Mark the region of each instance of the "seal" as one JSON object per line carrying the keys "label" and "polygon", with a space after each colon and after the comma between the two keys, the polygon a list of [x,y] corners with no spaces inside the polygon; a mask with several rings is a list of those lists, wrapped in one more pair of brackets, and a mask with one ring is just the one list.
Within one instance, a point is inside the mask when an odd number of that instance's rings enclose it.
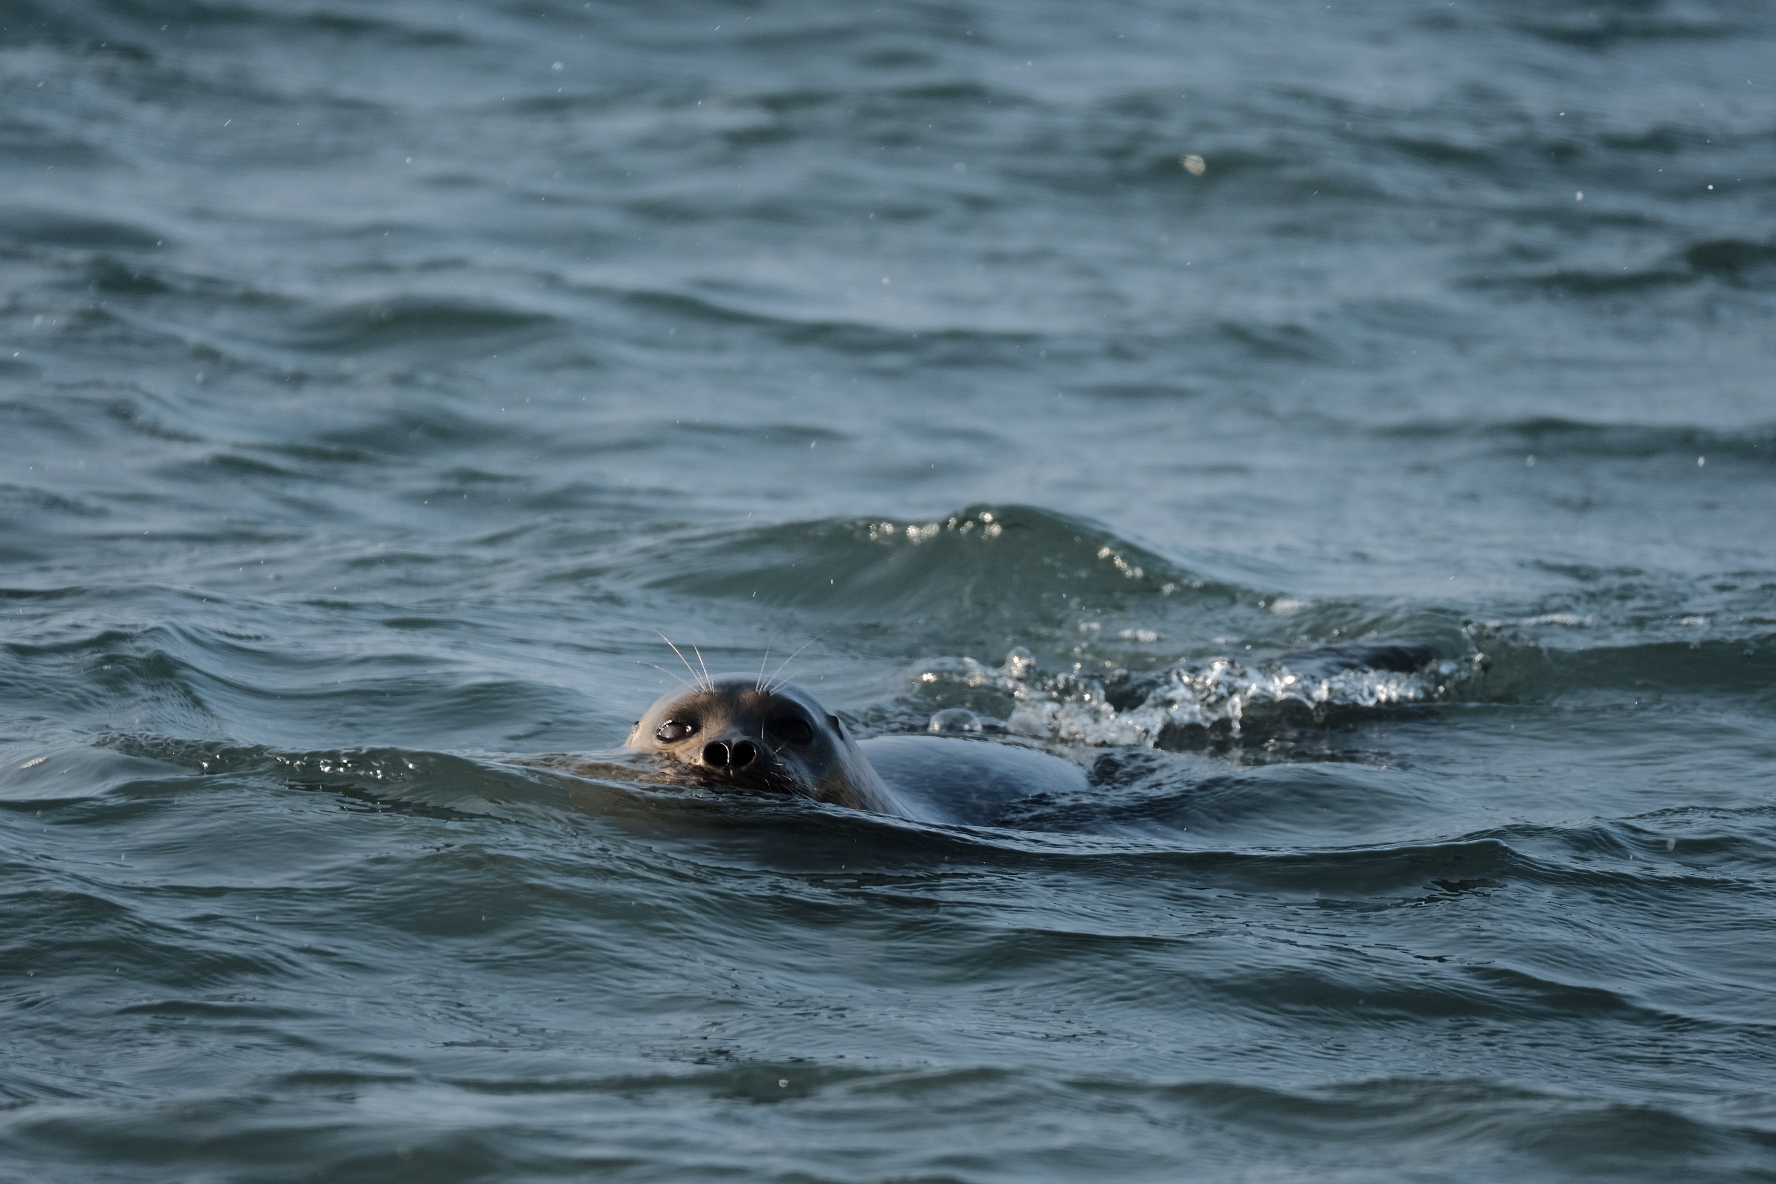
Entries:
{"label": "seal", "polygon": [[[1080,764],[1009,739],[897,735],[858,740],[804,688],[750,673],[699,677],[662,696],[634,726],[624,747],[660,759],[668,780],[685,779],[714,788],[798,797],[874,813],[934,822],[986,825],[997,823],[1011,804],[1041,795],[1063,797],[1090,790],[1095,781]],[[1294,670],[1322,678],[1360,669],[1410,673],[1438,660],[1433,647],[1395,641],[1324,646],[1286,653],[1275,660]],[[1141,702],[1160,683],[1161,673],[1133,677],[1110,693],[1109,700],[1118,709]]]}
{"label": "seal", "polygon": [[633,752],[651,754],[698,783],[717,788],[796,797],[903,818],[972,824],[987,824],[1009,803],[1037,794],[1086,789],[1089,780],[1083,767],[1057,756],[1005,742],[921,736],[889,736],[860,742],[806,690],[785,682],[763,682],[754,674],[725,674],[683,684],[656,701],[632,728],[624,747]]}

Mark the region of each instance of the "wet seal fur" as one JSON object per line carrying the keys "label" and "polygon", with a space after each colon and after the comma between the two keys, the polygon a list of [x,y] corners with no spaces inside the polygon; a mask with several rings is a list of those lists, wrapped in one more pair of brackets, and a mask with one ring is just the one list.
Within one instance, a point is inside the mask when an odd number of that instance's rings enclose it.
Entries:
{"label": "wet seal fur", "polygon": [[625,746],[629,751],[654,755],[690,779],[713,788],[786,795],[898,817],[973,824],[989,823],[1010,803],[1039,794],[1084,790],[1089,782],[1084,768],[1060,757],[1005,742],[918,736],[891,736],[859,741],[805,689],[783,682],[763,682],[754,674],[716,675],[682,685],[657,700],[633,727]]}

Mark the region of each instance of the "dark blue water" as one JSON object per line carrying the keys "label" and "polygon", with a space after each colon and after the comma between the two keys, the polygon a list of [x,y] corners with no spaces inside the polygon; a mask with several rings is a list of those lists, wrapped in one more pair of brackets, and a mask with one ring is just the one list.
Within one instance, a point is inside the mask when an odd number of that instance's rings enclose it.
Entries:
{"label": "dark blue water", "polygon": [[[627,4],[546,0],[0,0],[0,1178],[37,1181],[1776,1180],[1776,10],[1762,0],[1437,0]],[[865,735],[916,731],[958,706],[1092,768],[1092,793],[1024,802],[999,828],[943,826],[563,773],[528,757],[608,751],[680,668],[657,630],[727,670],[779,663]],[[1292,652],[1385,640],[1434,648],[1424,669],[1289,680]]]}

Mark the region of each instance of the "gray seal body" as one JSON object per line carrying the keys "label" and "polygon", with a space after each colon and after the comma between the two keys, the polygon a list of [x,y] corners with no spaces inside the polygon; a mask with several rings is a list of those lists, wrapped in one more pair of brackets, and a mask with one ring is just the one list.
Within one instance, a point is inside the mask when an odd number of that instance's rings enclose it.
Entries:
{"label": "gray seal body", "polygon": [[888,736],[857,742],[841,722],[802,688],[786,683],[763,683],[753,674],[717,676],[681,686],[655,702],[632,729],[625,746],[631,751],[655,755],[697,782],[713,787],[794,796],[892,816],[979,825],[990,823],[1006,805],[1037,794],[1085,790],[1086,770],[1057,756],[1007,743],[922,736]]}

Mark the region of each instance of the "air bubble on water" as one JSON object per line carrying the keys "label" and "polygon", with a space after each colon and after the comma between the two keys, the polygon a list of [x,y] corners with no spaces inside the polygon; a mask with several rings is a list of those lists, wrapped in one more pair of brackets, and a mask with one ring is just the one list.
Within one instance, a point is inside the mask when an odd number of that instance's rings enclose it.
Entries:
{"label": "air bubble on water", "polygon": [[979,731],[979,717],[972,711],[966,708],[956,707],[938,711],[931,716],[926,729],[933,733]]}
{"label": "air bubble on water", "polygon": [[1022,646],[1015,646],[1008,652],[1000,671],[1006,679],[1021,680],[1025,678],[1033,671],[1035,664],[1034,657],[1028,649]]}
{"label": "air bubble on water", "polygon": [[966,734],[1003,733],[1008,730],[1008,722],[992,716],[982,715],[964,707],[953,707],[938,711],[931,716],[926,729],[932,733],[962,733]]}
{"label": "air bubble on water", "polygon": [[1139,579],[1144,575],[1144,571],[1140,566],[1130,563],[1127,559],[1107,545],[1101,547],[1097,553],[1097,558],[1110,560],[1113,566],[1126,577],[1132,579]]}
{"label": "air bubble on water", "polygon": [[906,537],[912,542],[916,544],[936,537],[943,530],[943,523],[930,523],[922,526],[918,525],[908,525],[905,529]]}

